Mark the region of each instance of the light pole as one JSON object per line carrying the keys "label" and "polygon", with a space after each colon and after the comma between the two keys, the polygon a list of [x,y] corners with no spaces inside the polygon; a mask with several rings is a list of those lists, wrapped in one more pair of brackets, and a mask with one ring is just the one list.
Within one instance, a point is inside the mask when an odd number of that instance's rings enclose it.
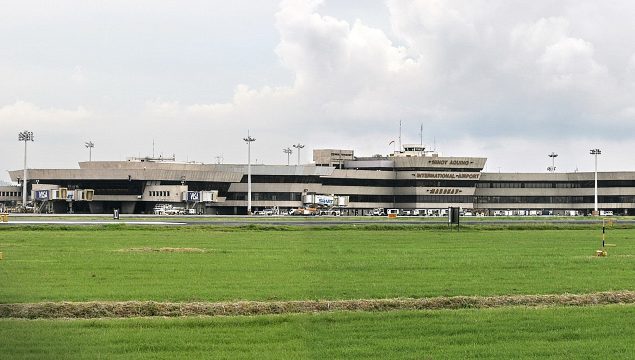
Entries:
{"label": "light pole", "polygon": [[287,165],[289,166],[290,164],[290,155],[292,154],[293,150],[291,148],[287,147],[288,148],[284,148],[283,151],[286,155],[287,153],[288,161]]}
{"label": "light pole", "polygon": [[601,150],[599,149],[591,149],[590,152],[591,155],[594,155],[595,159],[595,167],[594,188],[594,211],[597,216],[598,208],[598,186],[597,165],[597,156],[601,154]]}
{"label": "light pole", "polygon": [[93,142],[89,140],[88,142],[85,142],[85,147],[89,149],[89,162],[93,161],[92,160],[92,148],[94,148],[94,144]]}
{"label": "light pole", "polygon": [[555,164],[555,158],[559,155],[553,152],[552,153],[548,155],[552,160],[552,166],[547,168],[548,171],[552,173],[554,173],[556,169]]}
{"label": "light pole", "polygon": [[249,129],[248,132],[248,137],[242,139],[247,143],[248,147],[248,206],[247,211],[248,215],[251,215],[252,210],[251,181],[251,171],[250,150],[251,142],[253,142],[257,139],[251,137],[249,134]]}
{"label": "light pole", "polygon": [[19,133],[19,141],[24,141],[24,157],[23,180],[23,189],[22,193],[23,197],[22,205],[26,210],[27,196],[27,141],[34,141],[33,132],[25,130]]}
{"label": "light pole", "polygon": [[299,143],[297,144],[294,144],[293,147],[297,149],[298,157],[298,165],[300,165],[300,150],[306,146]]}

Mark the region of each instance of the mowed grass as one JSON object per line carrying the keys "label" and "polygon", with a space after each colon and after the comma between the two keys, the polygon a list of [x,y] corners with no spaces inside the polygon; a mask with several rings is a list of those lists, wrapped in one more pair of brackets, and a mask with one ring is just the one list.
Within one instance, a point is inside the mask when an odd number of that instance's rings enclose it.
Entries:
{"label": "mowed grass", "polygon": [[332,313],[243,317],[154,319],[68,320],[0,320],[0,352],[12,359],[37,358],[92,359],[96,358],[123,359],[154,359],[199,358],[234,359],[246,358],[271,359],[313,358],[318,359],[344,358],[349,359],[466,359],[471,358],[516,359],[548,358],[557,359],[632,359],[635,351],[635,305],[613,306],[562,308],[511,308],[476,310],[453,310],[375,313]]}
{"label": "mowed grass", "polygon": [[[635,290],[635,229],[609,230],[608,242],[617,244],[605,259],[592,256],[601,243],[601,230],[506,230],[451,232],[443,230],[413,230],[405,227],[391,230],[312,229],[274,230],[224,230],[211,227],[165,228],[121,228],[99,227],[73,230],[42,230],[6,229],[0,232],[0,249],[4,254],[4,260],[0,261],[0,302],[79,301],[103,300],[206,301],[336,299],[346,299],[480,295],[585,293],[601,291]],[[158,249],[163,247],[201,249],[205,252],[127,251],[131,249]]]}

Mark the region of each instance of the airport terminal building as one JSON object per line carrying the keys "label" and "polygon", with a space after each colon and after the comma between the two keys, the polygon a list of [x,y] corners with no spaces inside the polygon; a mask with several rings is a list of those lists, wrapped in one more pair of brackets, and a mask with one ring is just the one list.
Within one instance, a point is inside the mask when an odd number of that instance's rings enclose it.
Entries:
{"label": "airport terminal building", "polygon": [[[274,209],[285,213],[290,209],[317,207],[337,208],[337,213],[344,215],[369,215],[376,209],[424,210],[421,214],[431,215],[450,206],[457,206],[474,214],[495,215],[522,215],[537,214],[582,215],[592,212],[595,204],[594,172],[556,173],[483,173],[486,157],[445,157],[416,145],[406,145],[400,150],[386,156],[356,157],[353,150],[317,149],[313,151],[313,163],[295,166],[251,164],[252,210]],[[28,169],[27,194],[35,211],[61,213],[110,213],[116,208],[122,213],[153,213],[157,206],[170,205],[193,209],[200,214],[247,214],[248,165],[183,163],[161,158],[132,158],[125,161],[102,161],[80,162],[78,169]],[[635,171],[598,173],[598,208],[617,214],[635,214]],[[5,186],[0,188],[0,202],[7,210],[22,204],[22,186]],[[9,171],[12,181],[20,183],[23,170]],[[335,202],[317,203],[320,196],[335,198]]]}

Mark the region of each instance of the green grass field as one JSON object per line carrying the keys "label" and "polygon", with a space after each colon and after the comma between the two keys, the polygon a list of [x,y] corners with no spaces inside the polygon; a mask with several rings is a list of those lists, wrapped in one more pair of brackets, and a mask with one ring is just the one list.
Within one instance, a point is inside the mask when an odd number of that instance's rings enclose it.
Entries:
{"label": "green grass field", "polygon": [[521,308],[373,313],[339,313],[240,317],[154,319],[64,320],[0,320],[0,351],[12,359],[34,358],[92,359],[96,358],[123,359],[135,358],[142,359],[204,358],[227,359],[251,358],[266,359],[312,358],[317,359],[397,359],[530,359],[539,358],[562,359],[632,359],[635,352],[635,306],[601,306],[576,308]]}
{"label": "green grass field", "polygon": [[[635,228],[609,229],[607,242],[615,244],[604,259],[593,256],[601,242],[601,230],[590,226],[558,226],[551,230],[513,230],[498,226],[468,228],[459,233],[439,228],[347,226],[333,228],[243,227],[232,228],[210,227],[156,228],[121,226],[0,228],[0,304],[51,301],[109,301],[142,300],[185,302],[198,301],[356,299],[481,295],[590,293],[600,291],[635,290]],[[611,306],[483,309],[376,312],[344,312],[243,317],[219,317],[70,320],[44,320],[0,319],[0,358],[79,358],[390,358],[440,359],[445,358],[632,358],[635,353],[635,304]]]}
{"label": "green grass field", "polygon": [[[418,297],[468,295],[587,293],[598,291],[633,289],[635,274],[635,229],[610,230],[608,241],[617,245],[605,259],[592,256],[600,244],[600,232],[593,230],[522,231],[469,231],[461,232],[409,230],[405,228],[393,230],[325,230],[305,229],[256,231],[250,230],[219,231],[213,228],[133,229],[105,227],[94,229],[36,231],[8,230],[0,232],[0,248],[5,258],[0,264],[0,303],[50,301],[125,300],[183,301],[282,300]],[[161,252],[149,250],[164,248],[195,248],[202,252]]]}

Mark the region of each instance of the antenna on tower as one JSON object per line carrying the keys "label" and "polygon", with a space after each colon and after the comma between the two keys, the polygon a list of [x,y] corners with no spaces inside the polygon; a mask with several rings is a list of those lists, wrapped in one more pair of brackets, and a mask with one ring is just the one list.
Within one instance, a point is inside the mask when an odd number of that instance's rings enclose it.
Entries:
{"label": "antenna on tower", "polygon": [[400,153],[402,150],[402,122],[400,119],[399,124],[399,145]]}
{"label": "antenna on tower", "polygon": [[423,123],[421,123],[420,126],[420,144],[421,148],[420,152],[420,156],[422,156],[424,151],[423,148]]}

